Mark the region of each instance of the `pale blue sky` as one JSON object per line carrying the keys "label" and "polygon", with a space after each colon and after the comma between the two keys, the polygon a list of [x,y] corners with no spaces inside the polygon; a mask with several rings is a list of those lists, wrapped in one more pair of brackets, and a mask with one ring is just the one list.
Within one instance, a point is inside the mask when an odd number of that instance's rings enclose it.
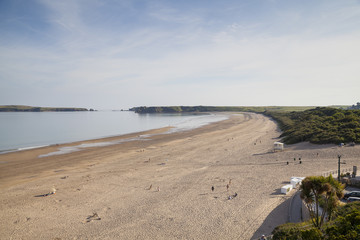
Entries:
{"label": "pale blue sky", "polygon": [[303,0],[299,1],[281,0],[239,0],[235,1],[159,0],[144,1],[126,0],[0,0],[0,105],[15,104],[38,106],[69,106],[102,109],[124,109],[135,106],[178,105],[252,106],[267,105],[314,105],[353,104],[360,101],[360,0]]}

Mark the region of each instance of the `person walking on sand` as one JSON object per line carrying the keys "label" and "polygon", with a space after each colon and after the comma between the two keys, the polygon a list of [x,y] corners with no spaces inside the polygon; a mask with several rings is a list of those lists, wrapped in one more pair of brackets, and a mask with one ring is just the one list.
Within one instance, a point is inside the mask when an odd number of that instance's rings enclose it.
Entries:
{"label": "person walking on sand", "polygon": [[211,190],[214,191],[214,186],[213,187],[212,185]]}
{"label": "person walking on sand", "polygon": [[227,191],[229,190],[229,184],[226,185]]}

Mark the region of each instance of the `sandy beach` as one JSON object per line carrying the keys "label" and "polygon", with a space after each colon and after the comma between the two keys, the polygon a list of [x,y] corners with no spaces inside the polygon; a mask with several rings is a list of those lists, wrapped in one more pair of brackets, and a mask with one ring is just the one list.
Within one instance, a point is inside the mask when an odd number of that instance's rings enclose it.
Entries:
{"label": "sandy beach", "polygon": [[[280,188],[290,181],[291,176],[303,177],[337,170],[337,155],[341,154],[346,164],[340,167],[350,169],[354,164],[359,166],[360,146],[339,148],[334,145],[315,145],[304,143],[287,146],[283,152],[272,152],[274,142],[278,140],[280,133],[275,122],[260,114],[248,113],[231,114],[228,120],[214,123],[189,131],[163,134],[168,128],[110,138],[47,147],[0,155],[0,239],[255,239],[264,234],[270,234],[274,227],[288,221],[288,206],[293,192],[287,195],[280,194]],[[83,143],[92,143],[134,138],[149,134],[156,134],[141,139],[108,146],[89,148],[68,154],[52,155],[39,158],[40,155],[56,152],[61,147],[76,146]],[[42,197],[41,195],[52,192],[54,187],[57,193]]]}

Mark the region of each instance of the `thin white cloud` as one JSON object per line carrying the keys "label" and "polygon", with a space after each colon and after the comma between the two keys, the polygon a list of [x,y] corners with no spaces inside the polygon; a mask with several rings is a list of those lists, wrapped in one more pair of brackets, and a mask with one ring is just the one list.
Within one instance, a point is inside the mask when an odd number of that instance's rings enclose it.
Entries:
{"label": "thin white cloud", "polygon": [[[89,25],[86,9],[101,3],[95,1],[86,6],[80,1],[42,1],[49,10],[46,14],[48,22],[53,26],[49,33],[57,40],[51,46],[32,45],[23,42],[15,47],[4,46],[0,48],[0,83],[6,87],[1,90],[0,103],[17,98],[3,93],[9,89],[18,89],[22,86],[27,86],[29,91],[21,91],[25,100],[41,102],[52,96],[53,104],[62,105],[56,99],[65,95],[68,102],[75,101],[77,106],[87,102],[95,105],[87,107],[108,108],[129,107],[139,105],[269,105],[294,105],[337,104],[352,104],[360,89],[359,77],[360,31],[354,26],[341,30],[348,22],[350,26],[360,21],[358,5],[354,4],[340,8],[331,4],[318,15],[290,9],[278,9],[268,23],[249,17],[232,17],[227,21],[212,20],[203,10],[191,9],[189,13],[167,6],[153,5],[148,9],[142,10],[153,24],[134,24],[134,28],[112,28],[108,24],[101,29],[101,22],[96,26]],[[116,6],[119,10],[130,9],[136,11],[128,1],[127,5]],[[214,21],[214,26],[208,24],[207,20]],[[340,89],[344,94],[340,96],[336,91]],[[333,100],[332,95],[339,97]]]}

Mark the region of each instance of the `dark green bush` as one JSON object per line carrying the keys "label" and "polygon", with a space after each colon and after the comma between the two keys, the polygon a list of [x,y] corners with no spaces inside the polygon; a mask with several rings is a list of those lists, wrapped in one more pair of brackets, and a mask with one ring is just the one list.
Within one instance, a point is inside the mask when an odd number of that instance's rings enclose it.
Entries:
{"label": "dark green bush", "polygon": [[323,236],[322,232],[318,229],[314,228],[310,222],[305,222],[303,223],[289,223],[281,225],[275,228],[273,232],[273,239],[276,240],[321,240]]}
{"label": "dark green bush", "polygon": [[322,239],[329,240],[356,240],[360,239],[360,202],[353,202],[337,208],[335,212],[331,218],[320,230],[313,227],[310,221],[306,222],[298,223],[289,223],[277,226],[273,231],[273,240],[318,240]]}

